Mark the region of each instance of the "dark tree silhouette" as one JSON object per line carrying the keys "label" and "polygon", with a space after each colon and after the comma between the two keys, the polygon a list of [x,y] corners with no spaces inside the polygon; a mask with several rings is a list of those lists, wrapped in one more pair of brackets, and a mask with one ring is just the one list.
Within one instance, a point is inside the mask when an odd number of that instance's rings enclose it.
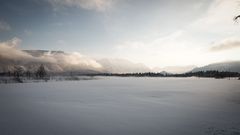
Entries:
{"label": "dark tree silhouette", "polygon": [[240,77],[240,73],[236,72],[220,71],[200,71],[198,72],[191,72],[180,74],[165,74],[165,75],[161,73],[154,73],[150,72],[144,73],[104,73],[96,74],[94,75],[107,76],[112,76],[129,77],[160,77],[193,77],[191,76],[200,77],[220,78],[233,77]]}
{"label": "dark tree silhouette", "polygon": [[26,76],[29,80],[31,77],[31,73],[28,69],[25,73]]}
{"label": "dark tree silhouette", "polygon": [[22,67],[18,66],[14,66],[14,72],[13,73],[15,78],[20,78],[18,77],[23,76],[24,69],[23,71]]}
{"label": "dark tree silhouette", "polygon": [[21,76],[23,76],[24,71],[22,67],[18,66],[14,66],[14,70],[13,74],[14,76],[14,80],[20,83],[24,83],[23,82],[21,78]]}
{"label": "dark tree silhouette", "polygon": [[238,21],[239,18],[240,20],[240,15],[237,16],[233,18],[235,19],[233,20]]}
{"label": "dark tree silhouette", "polygon": [[45,77],[46,77],[47,73],[43,64],[41,64],[36,73],[36,77],[42,79]]}

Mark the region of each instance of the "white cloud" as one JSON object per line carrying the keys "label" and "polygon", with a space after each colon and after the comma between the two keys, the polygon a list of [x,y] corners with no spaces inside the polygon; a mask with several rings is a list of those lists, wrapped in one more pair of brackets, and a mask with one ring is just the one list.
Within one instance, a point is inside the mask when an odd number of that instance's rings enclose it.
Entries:
{"label": "white cloud", "polygon": [[67,71],[75,71],[79,72],[84,71],[84,73],[88,73],[85,71],[94,71],[122,73],[125,72],[139,72],[150,71],[150,69],[144,65],[137,63],[133,63],[129,61],[121,59],[99,59],[97,60],[81,54],[77,52],[68,53],[52,51],[37,50],[33,50],[23,51],[18,48],[22,40],[16,37],[6,42],[0,42],[0,72],[9,70],[10,66],[12,70],[15,65],[24,67],[24,69],[29,69],[30,71],[34,71],[38,68],[39,64],[44,64],[47,68],[48,71],[58,72]]}
{"label": "white cloud", "polygon": [[240,39],[238,38],[230,38],[226,39],[218,43],[215,43],[210,49],[210,51],[215,52],[223,51],[228,50],[240,48]]}
{"label": "white cloud", "polygon": [[197,19],[189,24],[181,30],[177,30],[165,36],[151,37],[147,41],[141,40],[129,40],[124,42],[116,47],[116,57],[121,57],[129,59],[133,61],[140,62],[144,63],[152,67],[158,66],[162,67],[167,66],[174,66],[195,65],[200,66],[214,62],[228,59],[228,60],[240,58],[236,52],[224,54],[217,54],[209,53],[210,43],[214,41],[219,41],[230,36],[240,36],[240,25],[236,24],[233,20],[234,17],[240,13],[238,0],[214,0],[205,13]]}
{"label": "white cloud", "polygon": [[14,38],[5,42],[2,43],[5,44],[11,47],[16,47],[21,44],[22,40],[20,38],[14,37]]}
{"label": "white cloud", "polygon": [[71,7],[77,7],[85,9],[90,10],[100,11],[101,12],[106,10],[112,7],[113,1],[114,0],[47,0],[56,8],[60,7],[58,6]]}
{"label": "white cloud", "polygon": [[215,33],[221,33],[219,32],[230,33],[239,32],[240,28],[239,25],[235,24],[234,20],[233,22],[234,17],[240,13],[239,5],[239,1],[237,0],[215,0],[210,6],[206,13],[199,19],[193,23],[191,29],[193,29],[196,31],[208,32]]}
{"label": "white cloud", "polygon": [[11,28],[9,24],[4,21],[1,21],[0,19],[0,32],[3,31],[9,31]]}
{"label": "white cloud", "polygon": [[131,61],[140,62],[145,64],[153,68],[154,67],[158,66],[162,67],[166,66],[187,65],[191,64],[189,65],[195,64],[194,61],[196,58],[197,53],[200,51],[198,47],[194,46],[192,46],[194,42],[194,41],[190,39],[188,40],[185,40],[189,38],[185,31],[180,30],[172,33],[166,36],[155,38],[151,40],[143,42],[144,41],[128,41],[116,46],[116,50],[115,55],[117,57],[122,57],[126,59],[130,59]]}
{"label": "white cloud", "polygon": [[[102,68],[101,65],[94,60],[88,57],[82,55],[78,53],[60,53],[42,52],[42,54],[35,56],[19,49],[17,47],[21,42],[22,41],[18,38],[14,38],[10,40],[5,42],[1,42],[0,45],[0,64],[2,68],[6,66],[13,65],[17,65],[28,66],[32,64],[35,65],[40,63],[44,63],[47,65],[52,65],[49,67],[55,66],[56,68],[52,70],[54,71],[59,71],[80,70],[94,70],[98,71]],[[35,54],[41,53],[41,51],[37,52],[37,51],[31,53],[37,53]]]}
{"label": "white cloud", "polygon": [[20,50],[16,49],[17,46],[21,43],[21,39],[20,39],[16,37],[8,41],[2,42],[0,42],[0,56],[3,58],[9,59],[13,59],[17,60],[26,59],[26,60],[30,58],[31,58],[31,56],[25,53]]}

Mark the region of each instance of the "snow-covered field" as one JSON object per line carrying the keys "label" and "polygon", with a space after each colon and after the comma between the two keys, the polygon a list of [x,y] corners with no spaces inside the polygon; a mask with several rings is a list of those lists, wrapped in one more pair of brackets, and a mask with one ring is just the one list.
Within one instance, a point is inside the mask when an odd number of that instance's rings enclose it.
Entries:
{"label": "snow-covered field", "polygon": [[71,81],[12,84],[0,84],[0,135],[240,135],[240,80],[191,78],[132,78],[104,77],[100,79],[91,80]]}

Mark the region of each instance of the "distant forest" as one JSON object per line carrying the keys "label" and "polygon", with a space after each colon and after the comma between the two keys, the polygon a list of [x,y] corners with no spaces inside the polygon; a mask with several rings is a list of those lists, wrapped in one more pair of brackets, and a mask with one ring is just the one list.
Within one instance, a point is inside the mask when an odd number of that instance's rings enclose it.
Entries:
{"label": "distant forest", "polygon": [[25,71],[20,68],[16,66],[14,70],[15,71],[11,71],[0,73],[0,76],[9,77],[13,77],[17,82],[21,82],[21,78],[32,79],[37,79],[48,80],[50,77],[55,76],[68,76],[72,77],[81,76],[109,76],[128,77],[199,77],[218,78],[237,77],[240,79],[240,73],[236,72],[222,71],[207,71],[189,72],[180,74],[162,73],[164,72],[157,73],[153,72],[135,73],[90,73],[73,72],[55,73],[48,73],[45,68],[44,65],[40,65],[36,72]]}
{"label": "distant forest", "polygon": [[168,74],[148,72],[146,73],[121,73],[123,74],[115,73],[105,73],[97,74],[95,75],[104,76],[111,76],[128,77],[204,77],[215,78],[219,78],[236,77],[240,77],[240,73],[236,72],[218,71],[200,71],[198,72],[190,72],[179,74]]}

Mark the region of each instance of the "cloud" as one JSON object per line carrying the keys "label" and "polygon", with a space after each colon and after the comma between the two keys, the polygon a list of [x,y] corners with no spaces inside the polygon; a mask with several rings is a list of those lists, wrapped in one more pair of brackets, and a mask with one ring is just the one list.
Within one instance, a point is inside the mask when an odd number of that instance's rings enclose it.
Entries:
{"label": "cloud", "polygon": [[141,72],[150,71],[150,69],[144,65],[137,63],[133,63],[127,60],[121,59],[97,59],[97,60],[81,54],[77,52],[67,53],[60,51],[37,50],[21,50],[17,47],[21,44],[21,39],[16,37],[12,39],[4,42],[0,42],[0,72],[5,72],[13,70],[15,66],[22,66],[25,70],[36,71],[40,64],[44,64],[49,72],[80,72],[84,73],[97,72],[113,72],[117,73],[136,72]]}
{"label": "cloud", "polygon": [[226,39],[216,44],[210,48],[210,51],[215,52],[223,51],[228,50],[239,48],[240,48],[240,39],[234,38],[228,38],[230,39]]}
{"label": "cloud", "polygon": [[113,3],[113,0],[48,0],[55,8],[62,7],[60,6],[67,7],[76,7],[85,9],[89,10],[93,10],[102,12],[112,7]]}
{"label": "cloud", "polygon": [[233,18],[240,14],[239,5],[239,1],[237,0],[214,0],[210,6],[205,14],[200,18],[192,24],[191,29],[193,29],[199,32],[201,31],[205,32],[216,33],[232,33],[237,32],[239,31],[239,27],[236,25],[234,25],[235,21],[234,23]]}
{"label": "cloud", "polygon": [[1,21],[0,19],[0,32],[3,31],[9,31],[11,28],[9,24],[4,21]]}
{"label": "cloud", "polygon": [[[145,38],[134,40],[136,39],[127,39],[121,43],[116,45],[116,51],[113,53],[118,57],[123,57],[133,61],[145,63],[149,66],[153,67],[160,66],[158,67],[171,66],[183,66],[193,64],[198,66],[203,65],[210,63],[227,59],[239,59],[239,55],[235,52],[231,53],[218,54],[209,53],[210,43],[214,41],[220,41],[227,37],[238,36],[240,29],[239,25],[234,22],[233,18],[240,13],[238,0],[213,0],[205,11],[194,20],[188,23],[180,29],[176,30],[169,34],[161,35],[161,29],[157,30],[159,34],[154,35],[150,33],[144,35],[148,35],[147,39],[143,39]],[[232,41],[231,45],[232,44],[238,44]],[[235,47],[238,45],[232,45],[231,47]]]}
{"label": "cloud", "polygon": [[161,67],[168,66],[184,65],[195,64],[197,53],[199,53],[198,47],[194,46],[193,45],[194,42],[185,31],[181,30],[178,30],[165,36],[161,36],[152,38],[150,40],[144,41],[136,41],[136,40],[124,42],[116,46],[114,54],[116,58],[117,57],[128,59],[132,61],[143,63],[153,68],[157,66]]}
{"label": "cloud", "polygon": [[27,54],[20,50],[16,49],[17,46],[21,43],[21,39],[20,39],[16,37],[12,39],[7,41],[3,42],[0,43],[0,55],[1,61],[3,58],[9,60],[14,60],[16,61],[24,59],[27,60],[31,59],[31,56]]}
{"label": "cloud", "polygon": [[41,64],[41,63],[46,65],[48,69],[54,72],[65,71],[75,71],[89,70],[100,71],[102,67],[101,66],[101,65],[94,60],[86,56],[81,55],[81,54],[76,52],[72,53],[67,53],[57,52],[45,51],[41,50],[35,51],[23,51],[17,48],[21,41],[19,38],[14,38],[10,40],[3,42],[0,43],[0,63],[1,71],[4,70],[6,71],[9,67],[16,65],[22,66],[26,68],[32,68],[29,70],[36,70],[37,65]]}

